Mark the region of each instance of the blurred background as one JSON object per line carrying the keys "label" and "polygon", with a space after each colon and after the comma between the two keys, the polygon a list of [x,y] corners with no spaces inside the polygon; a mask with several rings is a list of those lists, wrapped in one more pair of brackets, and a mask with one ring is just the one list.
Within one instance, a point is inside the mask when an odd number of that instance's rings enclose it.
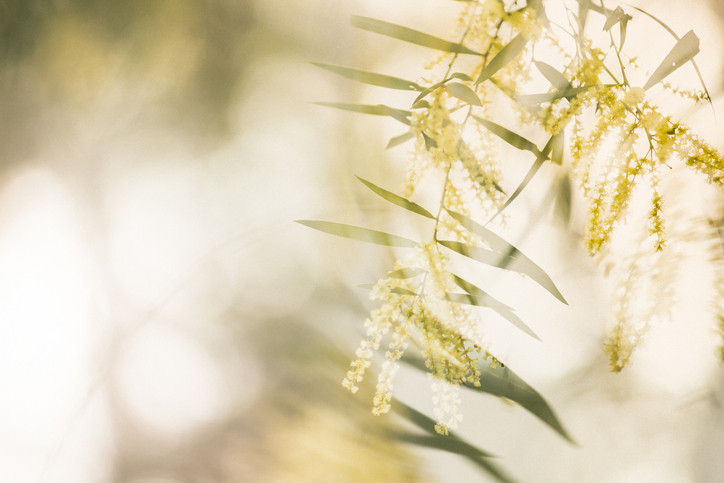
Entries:
{"label": "blurred background", "polygon": [[[461,5],[443,0],[297,0],[151,0],[4,0],[0,6],[0,482],[112,482],[147,483],[228,482],[488,481],[474,466],[455,456],[386,439],[385,428],[401,423],[392,416],[373,418],[369,388],[352,397],[340,385],[371,304],[357,284],[372,283],[388,269],[393,253],[325,236],[291,222],[302,217],[368,225],[387,219],[387,211],[352,177],[355,173],[391,189],[403,182],[405,147],[384,151],[387,138],[400,133],[393,121],[338,112],[311,104],[315,101],[409,103],[408,99],[328,74],[307,61],[348,65],[415,79],[430,52],[349,27],[350,14],[368,15],[448,37]],[[548,271],[570,301],[566,308],[531,285],[519,298],[501,282],[500,293],[541,336],[542,344],[510,331],[492,331],[491,349],[548,399],[580,446],[571,446],[523,410],[495,398],[464,394],[461,436],[500,457],[498,462],[522,482],[715,482],[724,474],[724,371],[717,365],[715,324],[706,313],[707,295],[696,289],[707,256],[690,252],[674,319],[654,329],[629,371],[610,375],[603,351],[609,286],[580,247],[581,216],[568,225],[532,222],[554,171],[514,207],[521,224],[509,227],[510,238]],[[722,51],[724,10],[718,0],[682,6],[671,0],[633,2],[655,13],[681,35],[693,28],[701,40],[700,66],[720,118],[724,112]],[[669,190],[680,192],[694,216],[721,219],[721,197],[684,173]],[[657,25],[641,16],[629,29],[629,41],[658,60],[673,44]],[[428,381],[420,374],[402,369],[395,387],[399,398],[431,415]],[[676,111],[720,149],[724,143],[709,106]]]}

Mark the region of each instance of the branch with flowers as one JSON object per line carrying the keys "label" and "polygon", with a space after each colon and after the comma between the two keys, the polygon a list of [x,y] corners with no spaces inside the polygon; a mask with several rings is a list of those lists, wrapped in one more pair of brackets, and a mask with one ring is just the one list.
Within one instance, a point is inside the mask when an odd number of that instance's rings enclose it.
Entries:
{"label": "branch with flowers", "polygon": [[[564,304],[566,300],[544,268],[496,233],[506,224],[508,208],[534,179],[546,162],[572,174],[588,204],[584,246],[600,263],[613,266],[620,279],[614,294],[614,316],[605,345],[612,371],[620,371],[629,363],[634,350],[654,320],[666,317],[674,298],[670,290],[672,273],[655,268],[676,265],[677,251],[667,231],[666,201],[659,186],[674,165],[682,164],[706,177],[710,183],[724,189],[724,157],[694,132],[664,112],[649,97],[650,89],[663,89],[697,104],[711,99],[702,79],[700,90],[685,91],[667,82],[670,74],[682,67],[693,69],[701,80],[695,57],[699,50],[699,40],[692,30],[681,37],[654,16],[636,7],[612,9],[591,0],[528,1],[463,0],[454,42],[370,17],[352,16],[352,26],[438,52],[415,81],[343,66],[314,63],[325,70],[366,84],[411,92],[409,107],[322,102],[318,104],[354,112],[391,117],[407,128],[389,141],[388,148],[412,142],[404,185],[400,195],[365,179],[358,178],[372,192],[411,215],[429,219],[429,238],[417,241],[381,231],[329,221],[299,220],[302,224],[330,234],[404,250],[389,272],[371,287],[371,298],[380,302],[365,321],[366,333],[342,385],[355,393],[377,351],[384,350],[385,359],[378,377],[372,412],[381,416],[395,406],[391,388],[401,361],[427,370],[432,383],[434,406],[433,431],[448,436],[460,422],[458,390],[463,386],[511,399],[527,409],[567,439],[571,439],[545,400],[511,371],[487,348],[478,317],[480,308],[492,310],[529,336],[538,337],[513,309],[453,271],[449,257],[460,257],[526,276]],[[653,73],[646,75],[625,48],[629,24],[641,21],[655,22],[672,45]],[[634,208],[630,204],[635,192],[649,199],[643,223],[638,223],[637,246],[624,258],[612,256],[609,248]],[[531,165],[514,190],[503,190],[501,160],[510,149],[527,154]],[[413,201],[423,188],[424,178],[437,180],[439,203],[433,209]],[[714,308],[724,321],[724,290],[718,278]],[[724,277],[724,258],[719,245],[712,243],[712,259]],[[604,32],[608,41],[598,46],[586,32]],[[557,8],[564,23],[550,20],[545,8]],[[421,358],[408,355],[410,344],[418,348]],[[529,91],[535,85],[548,85],[544,92]],[[513,120],[498,115],[501,109],[509,110]],[[640,86],[632,79],[646,79]]]}

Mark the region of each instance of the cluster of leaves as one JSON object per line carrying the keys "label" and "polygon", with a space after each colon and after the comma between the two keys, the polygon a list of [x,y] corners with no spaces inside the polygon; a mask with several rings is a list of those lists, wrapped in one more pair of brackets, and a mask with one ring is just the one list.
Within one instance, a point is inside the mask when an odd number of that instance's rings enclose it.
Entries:
{"label": "cluster of leaves", "polygon": [[[631,16],[620,7],[612,10],[590,0],[560,1],[570,25],[566,28],[549,20],[541,0],[528,0],[524,5],[502,0],[464,1],[458,41],[450,41],[382,20],[358,16],[352,18],[352,26],[440,52],[420,79],[414,81],[344,66],[314,63],[327,71],[367,84],[414,93],[410,108],[329,102],[318,104],[355,112],[390,117],[408,127],[405,132],[389,140],[388,148],[414,140],[403,194],[397,194],[359,177],[364,186],[392,204],[431,221],[431,238],[419,241],[376,230],[327,221],[299,220],[302,224],[337,236],[409,250],[372,288],[372,298],[382,301],[366,322],[367,336],[362,342],[343,385],[355,392],[375,351],[390,338],[375,397],[374,412],[381,415],[392,407],[392,381],[400,360],[409,361],[406,349],[411,342],[419,347],[423,357],[414,366],[427,368],[433,379],[435,409],[434,430],[447,435],[460,418],[456,410],[458,386],[463,385],[513,399],[568,437],[545,402],[529,405],[499,388],[507,387],[540,397],[485,348],[473,307],[490,308],[525,333],[538,338],[511,308],[451,270],[448,258],[459,256],[527,276],[565,304],[565,298],[544,270],[491,228],[546,163],[567,166],[565,153],[589,203],[586,244],[591,254],[601,254],[626,214],[634,189],[646,184],[652,195],[647,236],[652,254],[665,250],[662,194],[658,188],[661,168],[680,161],[706,175],[711,182],[723,186],[724,158],[684,126],[661,113],[645,94],[682,65],[690,63],[699,75],[694,59],[700,43],[693,31],[681,37],[663,23],[643,10],[635,10],[659,23],[676,42],[641,88],[629,83],[637,62],[623,53]],[[502,188],[498,154],[504,149],[517,149],[533,158],[528,172],[510,194]],[[436,173],[442,184],[436,214],[411,199],[421,185],[422,177]],[[607,343],[613,370],[624,366],[634,345],[630,337]],[[596,17],[611,43],[600,48],[585,35],[589,19]],[[509,129],[496,114],[500,105],[508,106],[517,117],[518,129]],[[537,77],[551,85],[545,93],[528,93],[529,81]],[[557,51],[558,68],[535,53]],[[702,81],[702,91],[688,95],[698,101],[710,99]],[[616,145],[609,155],[600,155],[605,141]],[[597,120],[592,126],[585,126],[584,117],[592,111]],[[523,130],[535,132],[535,136],[522,136]],[[486,224],[474,220],[482,215],[487,218]],[[541,144],[530,139],[545,136]]]}

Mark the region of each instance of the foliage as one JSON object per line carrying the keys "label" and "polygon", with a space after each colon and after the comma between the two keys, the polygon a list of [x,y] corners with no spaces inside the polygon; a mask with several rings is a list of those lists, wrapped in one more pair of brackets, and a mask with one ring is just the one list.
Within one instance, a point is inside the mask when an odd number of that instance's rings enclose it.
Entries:
{"label": "foliage", "polygon": [[[306,220],[301,223],[331,234],[408,250],[372,288],[370,297],[381,302],[365,322],[367,333],[342,384],[355,393],[376,351],[386,345],[385,358],[377,384],[373,413],[382,415],[391,409],[393,378],[411,343],[418,347],[433,383],[435,432],[447,435],[460,422],[458,390],[461,384],[511,399],[538,416],[565,437],[569,437],[542,397],[536,405],[501,391],[499,384],[511,384],[537,393],[505,367],[484,344],[475,307],[489,307],[529,336],[538,337],[509,307],[452,271],[450,258],[459,256],[525,275],[563,303],[567,301],[544,269],[494,231],[506,223],[506,208],[521,194],[546,162],[571,170],[588,204],[584,246],[593,257],[617,265],[626,275],[616,294],[616,321],[605,345],[612,371],[622,370],[651,320],[664,317],[672,302],[668,280],[655,267],[673,259],[667,244],[661,180],[673,164],[684,164],[724,188],[724,159],[716,150],[650,100],[649,89],[665,89],[696,102],[710,100],[702,80],[702,91],[684,91],[664,82],[676,70],[689,64],[702,79],[694,60],[700,41],[692,31],[681,37],[654,16],[638,8],[610,8],[589,0],[558,0],[569,26],[550,21],[542,1],[464,0],[454,42],[374,18],[352,16],[352,26],[437,51],[422,77],[413,81],[347,67],[316,63],[319,67],[362,83],[415,93],[408,107],[327,103],[319,104],[361,113],[389,116],[408,128],[404,134],[391,138],[388,148],[413,141],[403,194],[397,194],[359,177],[370,190],[396,206],[429,220],[431,236],[426,240],[414,241],[388,233],[336,223]],[[637,62],[624,49],[630,22],[656,21],[673,38],[670,50],[641,87],[631,81],[643,76]],[[607,248],[630,211],[631,199],[637,190],[650,198],[647,219],[635,250],[624,260],[607,259]],[[512,148],[531,156],[531,168],[510,194],[502,188],[501,161]],[[440,179],[439,204],[434,210],[412,201],[426,177]],[[643,285],[651,302],[643,308],[630,301]],[[608,33],[608,44],[596,45],[586,30]],[[530,86],[545,81],[549,87],[545,92],[530,92]],[[497,115],[502,106],[514,113],[514,122]]]}

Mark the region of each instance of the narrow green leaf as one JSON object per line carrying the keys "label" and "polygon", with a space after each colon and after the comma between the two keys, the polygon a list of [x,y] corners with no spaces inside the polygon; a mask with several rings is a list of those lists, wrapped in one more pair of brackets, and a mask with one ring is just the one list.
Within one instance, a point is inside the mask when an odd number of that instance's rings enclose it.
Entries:
{"label": "narrow green leaf", "polygon": [[530,151],[536,155],[540,155],[540,151],[534,143],[527,139],[494,122],[473,115],[472,117],[479,123],[481,124],[494,134],[496,135],[512,146],[519,149]]}
{"label": "narrow green leaf", "polygon": [[383,35],[414,44],[432,49],[461,54],[482,55],[458,43],[453,43],[425,33],[392,23],[368,17],[353,15],[351,18],[351,25],[358,28]]}
{"label": "narrow green leaf", "polygon": [[375,244],[386,246],[393,246],[407,248],[413,248],[417,246],[417,242],[405,238],[379,231],[356,226],[332,222],[313,220],[295,220],[296,222],[314,229],[334,235]]}
{"label": "narrow green leaf", "polygon": [[490,78],[502,68],[514,59],[519,54],[523,51],[527,43],[527,39],[521,34],[519,34],[497,53],[495,57],[485,66],[475,83],[478,84]]}
{"label": "narrow green leaf", "polygon": [[565,133],[562,129],[558,135],[554,137],[551,152],[551,163],[561,166],[565,148]]}
{"label": "narrow green leaf", "polygon": [[545,271],[520,252],[515,247],[508,253],[502,253],[480,247],[466,245],[460,242],[444,240],[436,240],[439,244],[464,256],[495,267],[527,275],[563,303],[567,304],[565,299]]}
{"label": "narrow green leaf", "polygon": [[412,115],[410,111],[392,108],[388,106],[379,104],[379,105],[356,104],[331,102],[315,102],[312,104],[360,113],[366,114],[392,117],[406,125],[411,125],[409,118]]}
{"label": "narrow green leaf", "polygon": [[555,68],[549,64],[539,61],[534,61],[534,63],[543,76],[555,87],[560,91],[563,91],[573,89],[573,87],[565,76]]}
{"label": "narrow green leaf", "polygon": [[438,147],[438,143],[431,137],[427,135],[424,131],[421,131],[425,143],[425,147],[428,151],[433,148],[437,148]]}
{"label": "narrow green leaf", "polygon": [[[559,420],[555,413],[546,400],[533,388],[507,367],[492,367],[484,361],[479,365],[481,376],[481,387],[476,387],[468,383],[464,385],[472,390],[508,399],[518,404],[551,428],[562,437],[571,443],[576,444]],[[403,362],[426,372],[425,362],[420,358],[407,356],[402,358]]]}
{"label": "narrow green leaf", "polygon": [[451,300],[458,303],[466,303],[471,305],[487,307],[495,311],[519,329],[540,341],[539,336],[517,316],[512,308],[494,298],[480,288],[456,275],[453,274],[454,282],[461,288],[467,292],[467,294],[448,294],[448,298],[453,295]]}
{"label": "narrow green leaf", "polygon": [[489,229],[479,223],[468,217],[452,210],[446,209],[446,212],[459,223],[470,232],[475,234],[482,238],[485,243],[493,250],[500,253],[508,253],[512,251],[518,251],[515,247]]}
{"label": "narrow green leaf", "polygon": [[595,86],[589,84],[588,86],[584,86],[561,90],[556,91],[551,93],[520,95],[513,97],[516,101],[523,105],[534,105],[557,100],[563,98],[572,99],[581,93]]}
{"label": "narrow green leaf", "polygon": [[468,104],[482,107],[482,103],[476,93],[469,87],[463,84],[459,83],[449,83],[444,86],[448,93],[457,98]]}
{"label": "narrow green leaf", "polygon": [[410,201],[405,198],[395,194],[378,186],[373,183],[358,176],[356,176],[364,185],[384,199],[398,206],[431,219],[435,219],[435,216],[418,204]]}
{"label": "narrow green leaf", "polygon": [[376,86],[400,90],[415,90],[420,91],[424,89],[414,82],[395,77],[342,66],[316,62],[310,62],[314,65],[344,77],[364,83]]}
{"label": "narrow green leaf", "polygon": [[[567,303],[545,271],[536,264],[516,247],[481,224],[466,216],[451,210],[446,210],[448,214],[461,224],[465,228],[469,231],[481,237],[491,248],[493,253],[497,253],[499,261],[501,256],[512,262],[520,263],[518,271],[515,266],[508,269],[524,273],[532,278],[563,302]],[[463,289],[474,295],[476,294],[470,290],[479,290],[473,285],[457,277],[455,281],[459,280],[468,285],[464,286],[460,285]],[[507,265],[499,268],[508,268]],[[481,295],[486,293],[481,291]]]}
{"label": "narrow green leaf", "polygon": [[490,454],[478,449],[470,444],[460,440],[438,435],[425,435],[402,432],[394,432],[392,436],[399,441],[458,454],[469,458],[490,457]]}
{"label": "narrow green leaf", "polygon": [[662,80],[684,64],[693,59],[695,55],[699,52],[699,47],[700,41],[693,31],[689,31],[678,41],[651,76],[642,89],[646,90]]}
{"label": "narrow green leaf", "polygon": [[390,436],[402,442],[433,449],[441,450],[462,456],[489,474],[496,481],[502,483],[511,483],[515,481],[496,465],[489,461],[484,452],[472,445],[459,439],[453,439],[448,436],[442,436],[437,434],[431,435],[418,435],[410,433],[398,432],[391,432]]}
{"label": "narrow green leaf", "polygon": [[[446,297],[448,301],[459,304],[473,305],[474,306],[492,308],[489,299],[481,299],[478,297],[470,294],[448,293]],[[540,337],[518,317],[512,309],[506,310],[493,309],[497,312],[513,325],[530,336],[540,341]]]}
{"label": "narrow green leaf", "polygon": [[397,136],[390,139],[385,149],[389,149],[395,147],[408,141],[414,138],[414,132],[409,131]]}
{"label": "narrow green leaf", "polygon": [[423,269],[417,268],[403,268],[388,273],[386,277],[392,278],[403,279],[414,278],[427,272]]}
{"label": "narrow green leaf", "polygon": [[567,226],[570,221],[572,201],[572,193],[571,180],[567,173],[564,173],[554,184],[554,205],[553,210],[555,218],[565,225]]}
{"label": "narrow green leaf", "polygon": [[603,28],[604,31],[608,31],[615,25],[620,22],[626,22],[632,18],[630,15],[626,14],[620,6],[617,6],[616,9],[609,13]]}
{"label": "narrow green leaf", "polygon": [[[633,6],[633,8],[646,15],[655,21],[666,30],[669,34],[673,36],[677,41],[680,40],[679,36],[666,24],[662,21],[653,15],[646,11],[638,7]],[[697,64],[694,59],[691,59],[691,62],[695,70],[703,89],[710,104],[713,110],[713,104],[707,88],[703,78]]]}
{"label": "narrow green leaf", "polygon": [[514,192],[510,196],[496,214],[496,216],[509,206],[525,188],[531,181],[551,152],[553,148],[559,142],[559,138],[562,136],[562,132],[551,137],[541,153],[537,157],[523,180]]}
{"label": "narrow green leaf", "polygon": [[[413,108],[423,107],[422,99],[437,89],[443,86],[448,82],[454,79],[457,79],[469,82],[472,82],[472,78],[466,74],[462,73],[454,73],[449,77],[429,87],[424,89],[417,97],[413,102],[412,107]],[[425,107],[429,107],[428,103]]]}

